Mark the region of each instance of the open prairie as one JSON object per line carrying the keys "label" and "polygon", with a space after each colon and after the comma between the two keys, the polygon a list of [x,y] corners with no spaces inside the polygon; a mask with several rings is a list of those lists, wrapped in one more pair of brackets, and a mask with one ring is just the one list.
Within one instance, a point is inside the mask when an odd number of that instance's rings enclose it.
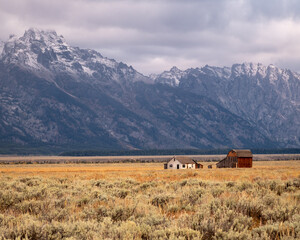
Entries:
{"label": "open prairie", "polygon": [[187,177],[191,177],[203,180],[222,181],[251,181],[258,178],[269,180],[273,179],[282,180],[291,179],[300,176],[300,161],[291,160],[289,161],[254,161],[252,169],[217,169],[213,163],[213,168],[208,170],[207,165],[212,164],[211,162],[199,162],[204,165],[204,169],[180,171],[164,170],[162,163],[112,163],[90,164],[76,164],[72,163],[68,164],[10,164],[0,165],[0,172],[2,176],[21,177],[21,176],[56,177],[62,177],[86,179],[104,179],[127,178],[131,178],[142,182],[152,180],[159,180],[170,181],[183,179]]}
{"label": "open prairie", "polygon": [[254,161],[252,169],[207,169],[208,162],[203,162],[204,168],[193,170],[163,170],[163,163],[140,163],[38,164],[0,164],[0,238],[7,239],[300,239],[300,161],[290,161]]}

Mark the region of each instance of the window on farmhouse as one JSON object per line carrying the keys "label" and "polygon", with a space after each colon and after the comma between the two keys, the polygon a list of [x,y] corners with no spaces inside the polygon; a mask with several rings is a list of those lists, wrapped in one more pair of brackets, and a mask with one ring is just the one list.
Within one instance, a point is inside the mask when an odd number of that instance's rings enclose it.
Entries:
{"label": "window on farmhouse", "polygon": [[183,164],[182,167],[185,168],[185,164]]}
{"label": "window on farmhouse", "polygon": [[174,166],[171,164],[168,166],[172,168]]}

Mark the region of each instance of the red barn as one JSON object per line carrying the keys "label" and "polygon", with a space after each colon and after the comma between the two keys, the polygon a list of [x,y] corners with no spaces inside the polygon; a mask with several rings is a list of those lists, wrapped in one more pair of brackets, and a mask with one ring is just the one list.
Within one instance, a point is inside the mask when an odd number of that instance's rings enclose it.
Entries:
{"label": "red barn", "polygon": [[252,167],[252,163],[253,157],[251,150],[238,150],[234,149],[230,151],[229,152],[226,158],[225,158],[218,163],[217,162],[217,167],[220,168],[250,168]]}

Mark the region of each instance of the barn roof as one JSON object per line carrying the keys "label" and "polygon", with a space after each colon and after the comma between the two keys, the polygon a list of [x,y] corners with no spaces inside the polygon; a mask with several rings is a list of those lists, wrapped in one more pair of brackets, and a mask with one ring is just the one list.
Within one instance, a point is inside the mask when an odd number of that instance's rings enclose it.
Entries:
{"label": "barn roof", "polygon": [[198,163],[194,160],[190,158],[186,157],[173,157],[170,161],[175,159],[177,160],[182,164],[195,164]]}
{"label": "barn roof", "polygon": [[237,153],[237,157],[253,157],[251,150],[247,149],[233,149],[232,151],[236,152]]}
{"label": "barn roof", "polygon": [[215,164],[217,165],[225,161],[227,158],[225,156],[225,158],[221,160],[217,163]]}

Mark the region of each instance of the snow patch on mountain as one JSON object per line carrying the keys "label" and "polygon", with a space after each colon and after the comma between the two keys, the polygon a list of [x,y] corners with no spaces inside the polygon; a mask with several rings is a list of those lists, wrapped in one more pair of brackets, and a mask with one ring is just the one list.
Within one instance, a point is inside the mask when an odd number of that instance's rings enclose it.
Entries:
{"label": "snow patch on mountain", "polygon": [[[13,63],[44,75],[50,76],[62,73],[67,73],[82,80],[84,79],[91,78],[96,82],[102,79],[110,79],[120,83],[123,81],[142,81],[149,82],[149,78],[144,76],[125,64],[116,62],[115,60],[104,57],[96,51],[88,49],[82,49],[70,46],[65,40],[63,36],[59,36],[55,31],[49,30],[45,31],[34,28],[25,31],[23,36],[19,38],[13,35],[12,35],[8,41],[4,43],[1,59],[6,63]],[[122,72],[123,78],[120,78],[117,72]],[[105,75],[108,77],[103,77]]]}
{"label": "snow patch on mountain", "polygon": [[203,67],[199,69],[198,67],[198,70],[205,74],[216,77],[221,78],[229,79],[231,73],[231,69],[227,67],[222,67],[224,68],[212,66],[207,65]]}
{"label": "snow patch on mountain", "polygon": [[253,77],[258,77],[262,78],[266,77],[267,71],[267,67],[264,66],[260,63],[245,63],[241,64],[234,64],[231,69],[232,75],[231,73],[231,77],[238,77],[242,76]]}
{"label": "snow patch on mountain", "polygon": [[171,68],[169,71],[164,71],[163,73],[150,75],[150,79],[151,77],[156,83],[160,83],[169,85],[174,87],[178,87],[181,83],[181,79],[188,75],[198,78],[200,74],[201,75],[207,75],[211,77],[214,77],[224,79],[229,79],[231,75],[231,68],[227,67],[223,67],[223,68],[206,65],[204,67],[198,68],[191,68],[184,71],[181,70],[176,67]]}
{"label": "snow patch on mountain", "polygon": [[[300,75],[287,69],[281,69],[273,65],[265,66],[259,63],[243,63],[241,64],[235,64],[230,68],[222,68],[206,66],[201,68],[193,68],[185,70],[180,80],[180,84],[176,87],[195,93],[199,95],[208,97],[235,114],[257,124],[258,128],[268,136],[280,142],[291,143],[291,147],[300,144],[300,121],[300,94]],[[174,86],[168,82],[158,77],[156,81]],[[294,139],[299,139],[295,142]]]}
{"label": "snow patch on mountain", "polygon": [[168,71],[165,71],[162,73],[158,75],[152,75],[151,77],[156,80],[154,81],[157,82],[170,85],[173,86],[178,86],[180,82],[180,80],[185,73],[185,72],[179,69],[175,66]]}
{"label": "snow patch on mountain", "polygon": [[[198,68],[191,68],[183,71],[175,67],[163,73],[146,77],[136,71],[132,67],[120,62],[106,58],[94,50],[82,49],[68,45],[63,37],[57,35],[55,31],[41,31],[37,29],[29,29],[21,38],[12,35],[4,44],[0,45],[1,60],[6,66],[17,65],[27,72],[31,71],[33,75],[54,83],[57,91],[65,93],[77,101],[85,94],[85,86],[89,87],[87,94],[91,94],[91,99],[98,95],[97,91],[103,93],[103,99],[99,98],[100,103],[109,96],[112,101],[117,101],[121,105],[113,104],[118,110],[122,106],[148,119],[154,116],[143,108],[148,108],[159,117],[152,123],[155,127],[162,115],[167,119],[166,111],[183,114],[183,118],[190,111],[190,107],[194,107],[194,113],[198,113],[198,110],[210,110],[215,107],[208,102],[211,100],[242,119],[246,120],[250,125],[269,138],[293,147],[300,144],[300,75],[289,70],[277,68],[273,65],[265,66],[255,63],[234,64],[231,68],[223,67],[206,66]],[[111,125],[112,119],[120,119],[115,110],[105,116],[101,114],[101,122],[105,120],[103,127]],[[197,129],[202,127],[196,120],[198,115],[194,114],[191,118],[185,119],[190,128],[197,125]],[[165,137],[179,127],[165,129],[168,124],[164,123],[158,130]],[[160,83],[169,85],[178,89],[162,88],[160,84],[155,84],[151,86],[144,84],[131,84],[138,81],[149,83]],[[198,102],[193,102],[196,95],[201,95],[210,99],[206,104],[201,105],[201,97]],[[123,123],[130,128],[131,122],[135,121],[134,117],[130,120],[115,125],[123,129]],[[217,111],[211,111],[211,123],[215,124]],[[211,126],[205,120],[203,125],[202,133],[208,133],[207,127]],[[180,99],[172,98],[181,90],[184,97]],[[88,103],[97,109],[97,104],[92,100]],[[106,105],[98,108],[99,113],[106,109]],[[158,113],[159,108],[151,108],[158,105],[164,110]],[[31,120],[31,124],[38,127],[39,123]],[[136,130],[127,136],[136,136]],[[185,93],[189,92],[195,94],[191,97]],[[165,95],[161,96],[162,89],[166,91]],[[210,128],[209,132],[213,132],[216,128]],[[224,121],[221,116],[217,115],[221,119],[220,124]],[[74,114],[77,112],[72,110],[69,114]],[[8,102],[7,109],[12,105]],[[195,119],[194,124],[189,121]],[[217,139],[224,139],[224,135]],[[144,94],[149,94],[146,99]],[[186,97],[191,98],[186,102]],[[67,106],[63,108],[69,111]],[[44,86],[49,86],[49,82]],[[79,87],[74,89],[74,85]],[[144,90],[143,94],[139,93]],[[136,92],[133,88],[137,88]],[[76,95],[80,91],[80,95]],[[28,100],[30,104],[30,96]]]}
{"label": "snow patch on mountain", "polygon": [[82,66],[84,72],[91,76],[92,76],[95,71],[91,70],[92,69],[85,67],[87,66]]}

